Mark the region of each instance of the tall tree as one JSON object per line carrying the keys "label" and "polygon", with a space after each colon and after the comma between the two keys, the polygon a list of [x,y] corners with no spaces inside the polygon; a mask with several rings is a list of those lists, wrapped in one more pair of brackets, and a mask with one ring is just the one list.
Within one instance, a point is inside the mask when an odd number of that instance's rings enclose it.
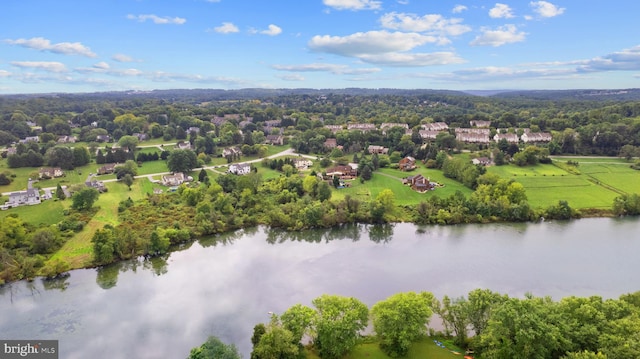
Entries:
{"label": "tall tree", "polygon": [[188,150],[173,150],[167,159],[167,165],[170,171],[175,172],[190,172],[194,168],[198,167],[198,161],[195,152]]}
{"label": "tall tree", "polygon": [[378,302],[372,307],[371,314],[373,321],[374,330],[381,342],[381,348],[384,352],[393,357],[402,356],[406,355],[412,343],[421,337],[426,334],[426,327],[432,314],[431,306],[434,300],[433,294],[426,292],[417,293],[413,292],[395,294],[382,301]]}
{"label": "tall tree", "polygon": [[368,323],[368,309],[366,305],[355,298],[332,295],[323,295],[311,301],[318,311],[318,317],[315,327],[316,335],[314,342],[322,358],[335,359],[340,358],[353,349],[357,343],[361,331],[365,329]]}
{"label": "tall tree", "polygon": [[240,359],[241,357],[237,349],[234,344],[227,345],[218,338],[214,336],[210,336],[205,343],[198,347],[191,349],[188,359]]}

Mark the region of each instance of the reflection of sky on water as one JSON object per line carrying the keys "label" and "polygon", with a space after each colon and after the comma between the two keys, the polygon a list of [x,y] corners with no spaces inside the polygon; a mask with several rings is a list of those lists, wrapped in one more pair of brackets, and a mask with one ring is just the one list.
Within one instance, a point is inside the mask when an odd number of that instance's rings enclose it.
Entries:
{"label": "reflection of sky on water", "polygon": [[[165,265],[162,260],[130,262],[99,270],[92,269],[73,271],[70,278],[43,286],[40,280],[33,283],[18,283],[0,289],[0,336],[7,339],[59,339],[62,356],[66,358],[161,358],[186,357],[190,348],[201,344],[208,335],[215,335],[227,342],[236,344],[247,357],[250,350],[250,338],[254,324],[267,321],[270,311],[280,313],[296,303],[310,305],[311,300],[325,293],[355,296],[370,305],[396,292],[428,290],[440,298],[445,294],[456,298],[479,286],[519,297],[528,291],[536,295],[552,295],[555,299],[569,295],[600,295],[611,298],[640,288],[632,279],[640,269],[634,258],[640,250],[640,241],[635,236],[640,228],[639,220],[590,219],[565,223],[441,227],[431,226],[417,227],[409,224],[381,227],[364,226],[289,234],[259,230],[222,237],[229,240],[204,241],[170,254]],[[312,239],[312,243],[303,241],[305,234]]]}

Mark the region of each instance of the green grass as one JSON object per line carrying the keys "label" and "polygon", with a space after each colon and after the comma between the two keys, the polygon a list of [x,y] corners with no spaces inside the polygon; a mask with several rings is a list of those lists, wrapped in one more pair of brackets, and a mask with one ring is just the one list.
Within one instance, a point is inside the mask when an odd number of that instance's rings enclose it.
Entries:
{"label": "green grass", "polygon": [[[404,358],[407,359],[462,359],[464,355],[460,354],[456,355],[448,349],[441,348],[436,345],[431,338],[426,338],[413,344],[408,353]],[[388,359],[392,358],[381,351],[377,342],[372,343],[365,343],[357,345],[352,352],[342,358],[344,359]],[[306,359],[319,359],[317,353],[307,351]]]}
{"label": "green grass", "polygon": [[155,173],[170,172],[167,166],[166,161],[162,160],[158,160],[154,161],[143,162],[141,166],[138,167],[138,175],[146,175]]}
{"label": "green grass", "polygon": [[52,225],[61,221],[64,217],[63,212],[70,204],[70,200],[63,201],[59,201],[52,199],[45,201],[38,205],[28,206],[23,206],[10,209],[4,211],[0,211],[0,220],[11,214],[16,214],[24,221],[37,226],[42,224],[47,225]]}
{"label": "green grass", "polygon": [[[545,208],[556,204],[560,200],[566,200],[573,208],[582,209],[587,208],[610,209],[614,199],[622,193],[640,193],[640,173],[631,169],[622,162],[615,159],[595,159],[593,163],[591,158],[564,158],[559,161],[559,166],[548,164],[540,164],[533,166],[519,167],[514,165],[492,166],[488,168],[487,172],[497,174],[504,178],[510,178],[522,184],[527,192],[528,201],[533,208]],[[578,160],[579,164],[576,174],[569,173],[562,168],[567,160]]]}

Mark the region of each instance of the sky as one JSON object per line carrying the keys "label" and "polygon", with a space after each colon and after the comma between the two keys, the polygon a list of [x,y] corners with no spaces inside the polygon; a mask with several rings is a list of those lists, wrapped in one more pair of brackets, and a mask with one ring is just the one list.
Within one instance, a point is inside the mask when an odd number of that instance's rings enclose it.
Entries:
{"label": "sky", "polygon": [[535,1],[431,0],[3,0],[0,4],[0,94],[66,92],[70,93],[133,90],[212,88],[219,89],[262,88],[384,88],[461,90],[572,89],[612,89],[640,87],[640,1],[568,0]]}

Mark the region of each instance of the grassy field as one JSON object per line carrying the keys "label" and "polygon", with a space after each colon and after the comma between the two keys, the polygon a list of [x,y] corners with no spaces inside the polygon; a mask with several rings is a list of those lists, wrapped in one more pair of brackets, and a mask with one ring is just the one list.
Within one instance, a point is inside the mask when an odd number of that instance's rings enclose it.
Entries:
{"label": "grassy field", "polygon": [[[463,359],[463,354],[454,354],[451,350],[438,347],[429,337],[413,344],[405,359]],[[356,346],[356,348],[349,354],[342,359],[390,359],[391,357],[382,352],[379,348],[378,343],[364,343]],[[311,352],[307,352],[307,359],[319,359],[319,356],[315,353]]]}
{"label": "grassy field", "polygon": [[[497,174],[504,178],[511,178],[521,183],[526,189],[529,203],[535,208],[544,208],[557,203],[560,200],[566,200],[574,208],[588,208],[607,209],[611,208],[614,198],[625,193],[640,193],[640,171],[631,170],[628,164],[622,160],[613,158],[583,158],[578,157],[555,159],[559,166],[549,164],[539,164],[535,166],[519,167],[514,165],[494,166],[488,168],[488,172]],[[563,169],[564,165],[568,160],[578,161],[579,164],[572,173]]]}

